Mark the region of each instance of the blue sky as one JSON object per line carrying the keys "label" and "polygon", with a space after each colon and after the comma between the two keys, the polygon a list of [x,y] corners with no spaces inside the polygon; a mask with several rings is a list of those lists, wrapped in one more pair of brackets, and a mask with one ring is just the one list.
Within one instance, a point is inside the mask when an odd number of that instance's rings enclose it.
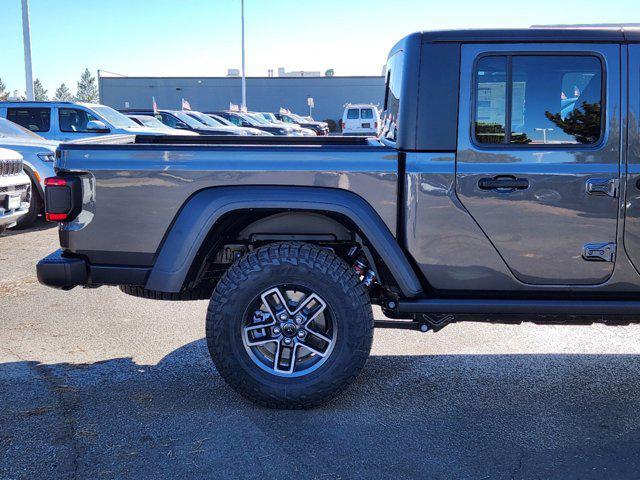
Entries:
{"label": "blue sky", "polygon": [[[524,2],[488,0],[246,0],[247,69],[248,75],[266,75],[268,69],[283,66],[290,70],[324,70],[334,68],[337,75],[380,74],[388,49],[403,36],[416,30],[457,28],[526,27],[532,24],[567,23],[640,23],[640,0],[536,0]],[[226,68],[240,68],[240,0],[30,0],[34,77],[41,79],[50,94],[64,81],[74,91],[76,82],[85,66],[95,73],[99,68],[129,75],[206,76],[226,75]],[[24,76],[20,0],[0,0],[0,77],[9,89],[24,90]]]}

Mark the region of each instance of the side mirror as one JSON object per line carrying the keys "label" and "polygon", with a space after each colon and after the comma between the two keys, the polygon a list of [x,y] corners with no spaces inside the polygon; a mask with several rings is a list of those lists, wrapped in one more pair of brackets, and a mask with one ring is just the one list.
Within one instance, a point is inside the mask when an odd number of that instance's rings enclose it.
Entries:
{"label": "side mirror", "polygon": [[252,127],[252,126],[249,122],[243,121],[242,120],[241,126],[244,127]]}
{"label": "side mirror", "polygon": [[88,122],[87,121],[86,130],[93,133],[109,133],[110,129],[101,121],[96,120],[92,120]]}

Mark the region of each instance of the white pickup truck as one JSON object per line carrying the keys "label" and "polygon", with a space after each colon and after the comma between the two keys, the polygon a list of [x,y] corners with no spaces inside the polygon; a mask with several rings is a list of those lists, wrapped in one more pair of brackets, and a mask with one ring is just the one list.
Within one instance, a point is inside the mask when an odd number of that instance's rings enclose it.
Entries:
{"label": "white pickup truck", "polygon": [[48,140],[67,141],[107,134],[149,134],[168,135],[166,129],[156,129],[139,125],[125,115],[105,105],[73,102],[0,102],[0,116],[20,125]]}

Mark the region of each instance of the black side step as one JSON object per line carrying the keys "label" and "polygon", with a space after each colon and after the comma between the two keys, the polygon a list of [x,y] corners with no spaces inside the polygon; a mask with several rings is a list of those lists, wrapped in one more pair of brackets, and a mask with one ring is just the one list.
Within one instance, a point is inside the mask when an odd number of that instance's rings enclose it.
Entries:
{"label": "black side step", "polygon": [[518,299],[420,299],[418,300],[402,300],[398,302],[398,312],[414,314],[423,313],[480,314],[551,315],[640,315],[640,301],[626,300],[538,300],[532,299],[528,300]]}

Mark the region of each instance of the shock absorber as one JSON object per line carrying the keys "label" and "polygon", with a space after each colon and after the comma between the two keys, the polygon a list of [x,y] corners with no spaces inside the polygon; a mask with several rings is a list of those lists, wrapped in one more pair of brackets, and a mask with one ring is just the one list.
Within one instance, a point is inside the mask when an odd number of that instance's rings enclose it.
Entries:
{"label": "shock absorber", "polygon": [[363,283],[368,287],[372,286],[376,279],[376,275],[374,271],[370,269],[364,258],[360,257],[354,262],[353,267],[355,271],[361,279],[362,283]]}

